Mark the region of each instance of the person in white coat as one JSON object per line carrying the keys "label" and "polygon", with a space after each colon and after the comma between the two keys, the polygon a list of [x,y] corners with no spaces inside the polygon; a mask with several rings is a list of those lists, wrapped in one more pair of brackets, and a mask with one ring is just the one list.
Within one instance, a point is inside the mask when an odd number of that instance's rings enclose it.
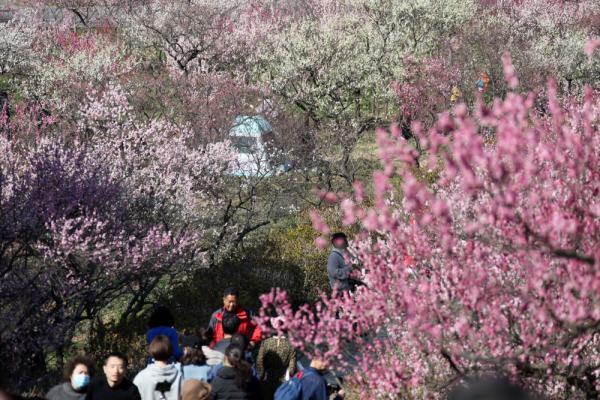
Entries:
{"label": "person in white coat", "polygon": [[169,338],[164,335],[157,335],[151,342],[149,346],[149,354],[154,360],[154,362],[138,373],[134,379],[134,383],[138,388],[142,400],[179,400],[181,391],[182,379],[182,375],[180,367],[176,364],[168,363],[173,354],[173,348]]}

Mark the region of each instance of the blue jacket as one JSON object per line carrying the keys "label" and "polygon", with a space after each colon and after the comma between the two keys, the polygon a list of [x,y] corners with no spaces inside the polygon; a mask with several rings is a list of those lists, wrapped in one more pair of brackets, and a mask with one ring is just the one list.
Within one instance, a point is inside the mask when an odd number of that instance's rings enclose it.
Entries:
{"label": "blue jacket", "polygon": [[179,361],[183,353],[179,345],[178,334],[174,327],[160,326],[158,327],[152,328],[147,331],[147,343],[150,344],[153,339],[158,335],[163,335],[168,337],[170,341],[173,348],[173,361]]}
{"label": "blue jacket", "polygon": [[313,368],[309,367],[303,370],[303,374],[300,380],[301,385],[302,389],[302,400],[328,400],[327,389],[326,381],[318,371]]}
{"label": "blue jacket", "polygon": [[186,380],[193,379],[208,382],[208,376],[211,371],[211,367],[207,365],[197,366],[199,365],[186,365],[182,367],[183,375],[183,382],[188,381]]}

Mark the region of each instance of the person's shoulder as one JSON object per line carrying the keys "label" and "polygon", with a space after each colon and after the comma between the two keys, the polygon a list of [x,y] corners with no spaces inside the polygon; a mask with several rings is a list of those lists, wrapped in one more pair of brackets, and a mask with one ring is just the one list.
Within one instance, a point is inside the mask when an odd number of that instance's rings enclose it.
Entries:
{"label": "person's shoulder", "polygon": [[303,372],[301,380],[304,380],[308,382],[325,382],[325,380],[323,376],[317,371],[313,369],[307,369]]}
{"label": "person's shoulder", "polygon": [[48,400],[61,399],[64,394],[63,383],[54,386],[47,392],[46,397]]}
{"label": "person's shoulder", "polygon": [[247,317],[251,319],[253,318],[255,314],[253,310],[250,308],[244,308],[244,312],[246,313]]}
{"label": "person's shoulder", "polygon": [[222,308],[220,308],[216,310],[211,314],[211,319],[215,319],[218,318],[219,315],[222,314],[223,311]]}
{"label": "person's shoulder", "polygon": [[[138,372],[134,377],[131,383],[135,385],[139,384],[139,382],[143,380],[146,374],[148,373],[147,370],[148,367],[146,367]],[[125,388],[125,380],[123,383],[123,388]]]}
{"label": "person's shoulder", "polygon": [[159,327],[150,328],[147,332],[147,336],[155,336],[159,334],[165,335],[176,334],[177,334],[177,330],[173,327],[165,326],[157,326]]}
{"label": "person's shoulder", "polygon": [[226,380],[217,373],[214,377],[210,383],[211,387],[211,391],[216,393],[223,389],[223,388],[226,384]]}
{"label": "person's shoulder", "polygon": [[89,384],[88,387],[88,393],[91,389],[95,389],[103,386],[106,384],[106,380],[103,376],[99,376],[97,377],[92,379]]}
{"label": "person's shoulder", "polygon": [[341,260],[344,260],[344,256],[336,249],[332,249],[329,255],[328,261],[332,262],[337,262]]}
{"label": "person's shoulder", "polygon": [[132,381],[128,379],[124,379],[124,380],[121,385],[121,386],[123,389],[124,390],[131,394],[135,394],[139,395],[139,390],[137,386]]}

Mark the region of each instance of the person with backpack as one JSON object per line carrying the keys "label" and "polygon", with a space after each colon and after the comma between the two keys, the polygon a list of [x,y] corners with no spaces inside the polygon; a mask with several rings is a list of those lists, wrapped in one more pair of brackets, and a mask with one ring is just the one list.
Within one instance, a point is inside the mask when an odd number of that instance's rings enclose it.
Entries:
{"label": "person with backpack", "polygon": [[298,373],[291,379],[280,386],[275,393],[274,400],[328,400],[327,382],[322,375],[326,370],[324,362],[319,359],[313,359],[309,367]]}
{"label": "person with backpack", "polygon": [[219,371],[212,383],[211,400],[262,400],[257,380],[252,375],[251,367],[244,359],[244,350],[236,344],[232,344],[226,348],[223,366]]}
{"label": "person with backpack", "polygon": [[133,382],[138,388],[141,396],[141,400],[179,400],[182,378],[182,374],[177,365],[168,362],[173,354],[173,349],[169,338],[164,335],[157,335],[150,344],[149,349],[150,356],[154,359],[154,363],[150,364],[136,375]]}

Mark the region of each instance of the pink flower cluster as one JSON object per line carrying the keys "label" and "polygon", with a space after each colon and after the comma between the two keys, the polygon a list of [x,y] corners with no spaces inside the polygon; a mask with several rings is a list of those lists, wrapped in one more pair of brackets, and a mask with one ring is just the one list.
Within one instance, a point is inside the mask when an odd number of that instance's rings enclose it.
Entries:
{"label": "pink flower cluster", "polygon": [[[600,97],[588,87],[584,99],[559,100],[554,81],[548,82],[547,114],[540,114],[534,106],[535,95],[508,94],[505,99],[495,99],[491,108],[479,102],[472,116],[464,105],[455,105],[452,114],[442,114],[426,136],[418,132],[420,144],[429,156],[429,166],[438,176],[430,185],[416,179],[414,150],[393,126],[390,133],[379,129],[378,141],[383,169],[373,176],[375,206],[362,205],[362,189],[341,201],[344,225],[363,228],[352,244],[353,253],[369,287],[360,287],[355,294],[323,295],[320,302],[294,310],[283,291],[275,290],[263,297],[262,319],[277,313],[293,344],[316,356],[322,357],[332,366],[352,372],[352,379],[369,398],[394,396],[440,397],[446,385],[474,372],[492,371],[508,374],[557,398],[585,398],[599,391],[600,335]],[[504,56],[505,76],[513,88],[518,82],[509,57]],[[316,229],[324,233],[329,230],[316,214],[311,215]],[[401,190],[391,183],[400,177]]]}

